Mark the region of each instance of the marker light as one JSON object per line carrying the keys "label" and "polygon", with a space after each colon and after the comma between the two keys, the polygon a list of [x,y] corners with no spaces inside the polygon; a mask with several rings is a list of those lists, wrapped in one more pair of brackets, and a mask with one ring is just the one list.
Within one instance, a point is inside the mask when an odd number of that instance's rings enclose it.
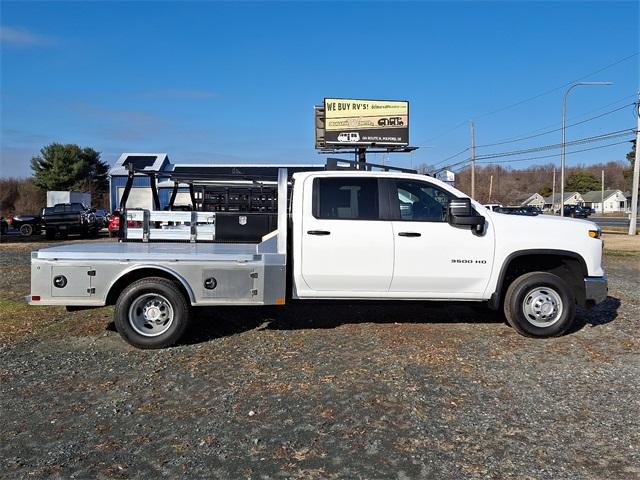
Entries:
{"label": "marker light", "polygon": [[601,237],[601,230],[599,229],[597,230],[590,230],[588,231],[588,235],[592,238],[596,238],[596,239]]}

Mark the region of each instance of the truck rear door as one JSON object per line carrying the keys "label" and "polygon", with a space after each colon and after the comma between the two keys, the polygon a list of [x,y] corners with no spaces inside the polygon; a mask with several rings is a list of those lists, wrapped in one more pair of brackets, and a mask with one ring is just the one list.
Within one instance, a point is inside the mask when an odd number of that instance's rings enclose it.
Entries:
{"label": "truck rear door", "polygon": [[[343,292],[347,297],[349,292],[387,292],[392,278],[394,253],[392,227],[391,222],[380,220],[380,206],[389,203],[380,201],[379,180],[373,177],[357,176],[330,176],[324,177],[308,178],[304,189],[312,188],[312,201],[303,214],[301,270],[303,280],[312,291]],[[331,296],[341,296],[337,292]]]}

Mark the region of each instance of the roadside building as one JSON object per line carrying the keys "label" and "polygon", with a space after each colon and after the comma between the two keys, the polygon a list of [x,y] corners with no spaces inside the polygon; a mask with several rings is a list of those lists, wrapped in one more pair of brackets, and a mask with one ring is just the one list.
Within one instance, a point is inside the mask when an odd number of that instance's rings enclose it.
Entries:
{"label": "roadside building", "polygon": [[544,209],[545,201],[543,196],[537,193],[532,194],[528,193],[516,197],[514,200],[514,206],[532,206]]}
{"label": "roadside building", "polygon": [[601,190],[596,191],[589,191],[583,195],[584,202],[584,206],[594,209],[596,213],[624,213],[627,209],[627,199],[624,193],[620,190],[604,190],[604,209],[602,203],[603,194]]}
{"label": "roadside building", "polygon": [[[579,205],[583,203],[583,199],[582,195],[578,192],[565,192],[563,201],[563,205]],[[551,210],[555,211],[560,209],[560,194],[556,192],[555,196],[544,197],[544,210]]]}

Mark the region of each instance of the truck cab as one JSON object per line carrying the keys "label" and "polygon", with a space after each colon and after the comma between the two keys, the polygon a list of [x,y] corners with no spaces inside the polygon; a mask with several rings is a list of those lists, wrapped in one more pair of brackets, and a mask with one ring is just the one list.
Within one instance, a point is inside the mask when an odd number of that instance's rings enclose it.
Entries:
{"label": "truck cab", "polygon": [[[45,249],[32,254],[32,304],[97,306],[115,303],[114,320],[122,337],[140,348],[159,348],[177,343],[189,322],[191,307],[210,305],[281,305],[291,301],[319,300],[384,300],[477,302],[503,312],[509,324],[520,334],[535,337],[562,335],[573,325],[576,305],[592,305],[607,298],[607,279],[601,266],[602,243],[598,226],[588,221],[548,216],[526,217],[494,213],[455,188],[432,177],[382,166],[381,172],[368,163],[364,168],[305,171],[288,176],[285,169],[278,170],[277,201],[276,227],[266,222],[267,233],[254,242],[244,233],[257,224],[248,213],[137,211],[122,216],[137,219],[135,228],[129,228],[133,242],[128,244],[126,233],[118,244],[70,245]],[[223,230],[234,229],[232,238]],[[83,294],[67,294],[75,289]],[[229,244],[229,238],[242,239]]]}

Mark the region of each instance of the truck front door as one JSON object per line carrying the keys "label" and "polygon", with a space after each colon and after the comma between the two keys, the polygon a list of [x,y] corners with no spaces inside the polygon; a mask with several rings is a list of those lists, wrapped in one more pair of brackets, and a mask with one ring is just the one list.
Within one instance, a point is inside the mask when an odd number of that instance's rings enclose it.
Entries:
{"label": "truck front door", "polygon": [[392,279],[394,254],[392,226],[390,221],[380,220],[380,206],[389,202],[380,202],[379,179],[362,176],[331,176],[308,179],[312,192],[312,204],[303,217],[301,266],[302,279],[312,291],[326,291],[328,296],[341,296],[341,290],[347,297],[349,292],[387,292]]}
{"label": "truck front door", "polygon": [[396,179],[387,181],[385,185],[390,191],[389,195],[393,220],[392,224],[395,247],[395,263],[390,292],[416,293],[422,297],[445,298],[481,298],[490,277],[494,253],[494,238],[492,224],[480,235],[474,234],[468,226],[453,226],[447,223],[447,204],[452,194],[431,183],[417,180]]}

